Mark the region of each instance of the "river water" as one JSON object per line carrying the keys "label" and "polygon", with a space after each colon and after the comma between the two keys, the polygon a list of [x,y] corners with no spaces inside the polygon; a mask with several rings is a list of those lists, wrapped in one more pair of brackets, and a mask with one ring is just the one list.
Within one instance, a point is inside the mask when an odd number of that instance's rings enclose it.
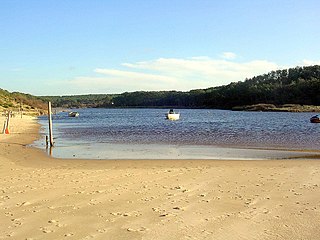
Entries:
{"label": "river water", "polygon": [[[236,157],[241,158],[276,158],[278,156],[262,150],[264,149],[274,149],[274,154],[284,149],[289,150],[320,150],[320,124],[311,124],[308,119],[314,114],[308,113],[262,112],[244,112],[204,109],[177,109],[181,114],[180,120],[175,121],[165,120],[166,109],[78,109],[80,116],[76,118],[68,117],[68,113],[61,112],[53,116],[53,120],[55,143],[53,150],[53,157],[106,159],[117,158],[131,158],[135,159],[148,158],[206,158],[232,159]],[[42,125],[41,133],[43,137],[34,144],[38,147],[45,148],[44,137],[47,133],[47,117],[40,117],[39,121]],[[252,149],[251,155],[247,156],[248,149]],[[279,154],[280,158],[285,155]]]}

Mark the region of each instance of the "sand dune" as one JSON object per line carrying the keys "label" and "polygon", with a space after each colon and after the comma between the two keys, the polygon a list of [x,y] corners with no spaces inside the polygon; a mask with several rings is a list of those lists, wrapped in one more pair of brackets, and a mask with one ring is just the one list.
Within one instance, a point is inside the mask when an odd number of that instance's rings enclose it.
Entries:
{"label": "sand dune", "polygon": [[11,135],[0,135],[0,239],[185,239],[213,239],[217,240],[258,239],[319,239],[320,233],[320,163],[319,159],[307,160],[241,161],[185,160],[70,160],[49,158],[43,151],[25,146],[38,137],[39,126],[33,118],[12,118]]}

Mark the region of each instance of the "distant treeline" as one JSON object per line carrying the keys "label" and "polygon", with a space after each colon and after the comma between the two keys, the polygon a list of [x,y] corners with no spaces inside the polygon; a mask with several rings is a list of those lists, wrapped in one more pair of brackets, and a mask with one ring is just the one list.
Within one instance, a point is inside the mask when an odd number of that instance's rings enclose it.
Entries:
{"label": "distant treeline", "polygon": [[251,105],[262,103],[278,105],[288,104],[315,105],[320,105],[320,66],[299,67],[274,71],[239,82],[231,83],[227,85],[205,89],[192,90],[187,92],[173,91],[149,91],[127,92],[116,95],[86,95],[53,97],[41,97],[45,100],[51,100],[55,107],[75,108],[76,107],[164,107],[187,108],[206,108],[231,109],[236,106]]}
{"label": "distant treeline", "polygon": [[53,107],[58,108],[93,108],[102,107],[110,105],[112,105],[112,99],[116,97],[118,95],[96,94],[90,94],[86,95],[82,95],[60,96],[41,96],[42,101],[51,101]]}

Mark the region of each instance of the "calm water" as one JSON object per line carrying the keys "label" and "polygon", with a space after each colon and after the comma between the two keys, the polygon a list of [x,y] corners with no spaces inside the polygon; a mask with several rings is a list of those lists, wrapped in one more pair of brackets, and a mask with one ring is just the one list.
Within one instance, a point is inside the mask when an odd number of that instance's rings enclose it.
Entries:
{"label": "calm water", "polygon": [[[162,109],[79,109],[80,117],[71,119],[66,112],[59,113],[53,117],[54,133],[56,140],[56,148],[80,145],[97,145],[123,144],[135,146],[140,145],[149,145],[208,146],[251,148],[305,149],[320,150],[319,138],[320,134],[320,124],[313,124],[308,121],[313,113],[289,113],[267,112],[237,112],[220,110],[186,109],[180,109],[181,119],[177,121],[170,121],[165,119],[166,110]],[[41,117],[40,122],[44,126],[42,130],[44,135],[47,131],[47,117]],[[40,146],[45,144],[42,138],[36,145]]]}

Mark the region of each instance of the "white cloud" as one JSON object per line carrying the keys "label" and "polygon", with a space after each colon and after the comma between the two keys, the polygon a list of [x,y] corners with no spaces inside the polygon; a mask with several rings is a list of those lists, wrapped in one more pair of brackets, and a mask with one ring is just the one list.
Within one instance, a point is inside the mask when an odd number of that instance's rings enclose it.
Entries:
{"label": "white cloud", "polygon": [[320,65],[320,61],[316,61],[304,59],[300,65],[306,66],[319,65]]}
{"label": "white cloud", "polygon": [[229,60],[234,59],[238,56],[234,53],[232,52],[223,52],[221,56],[223,59],[228,59]]}
{"label": "white cloud", "polygon": [[[180,59],[168,58],[161,58],[156,60],[145,62],[130,63],[122,64],[129,68],[134,69],[157,72],[163,75],[177,78],[177,82],[181,84],[184,83],[193,83],[193,88],[202,87],[207,87],[227,84],[234,81],[240,81],[250,77],[270,71],[278,68],[278,64],[263,60],[258,60],[242,63],[231,61],[206,58],[201,57],[201,58]],[[198,86],[197,84],[202,82],[206,86]]]}
{"label": "white cloud", "polygon": [[[70,83],[81,88],[86,88],[87,92],[95,92],[100,91],[110,93],[119,93],[127,91],[135,91],[144,90],[148,91],[157,90],[176,90],[187,91],[193,89],[206,88],[228,84],[231,82],[242,81],[247,78],[266,73],[270,71],[279,69],[278,64],[264,60],[257,60],[246,62],[237,62],[233,60],[219,59],[213,59],[205,56],[180,59],[182,58],[161,58],[149,61],[144,61],[132,63],[124,63],[118,67],[125,70],[102,68],[98,68],[94,70],[95,74],[102,75],[93,77],[80,77],[73,79]],[[236,54],[223,53],[230,58]]]}
{"label": "white cloud", "polygon": [[120,78],[118,79],[124,78],[130,81],[140,82],[145,81],[155,82],[168,83],[172,83],[176,81],[176,79],[169,76],[165,76],[154,74],[143,73],[137,72],[128,71],[124,71],[112,69],[98,69],[100,68],[94,70],[96,71],[94,72],[98,73],[113,77]]}

